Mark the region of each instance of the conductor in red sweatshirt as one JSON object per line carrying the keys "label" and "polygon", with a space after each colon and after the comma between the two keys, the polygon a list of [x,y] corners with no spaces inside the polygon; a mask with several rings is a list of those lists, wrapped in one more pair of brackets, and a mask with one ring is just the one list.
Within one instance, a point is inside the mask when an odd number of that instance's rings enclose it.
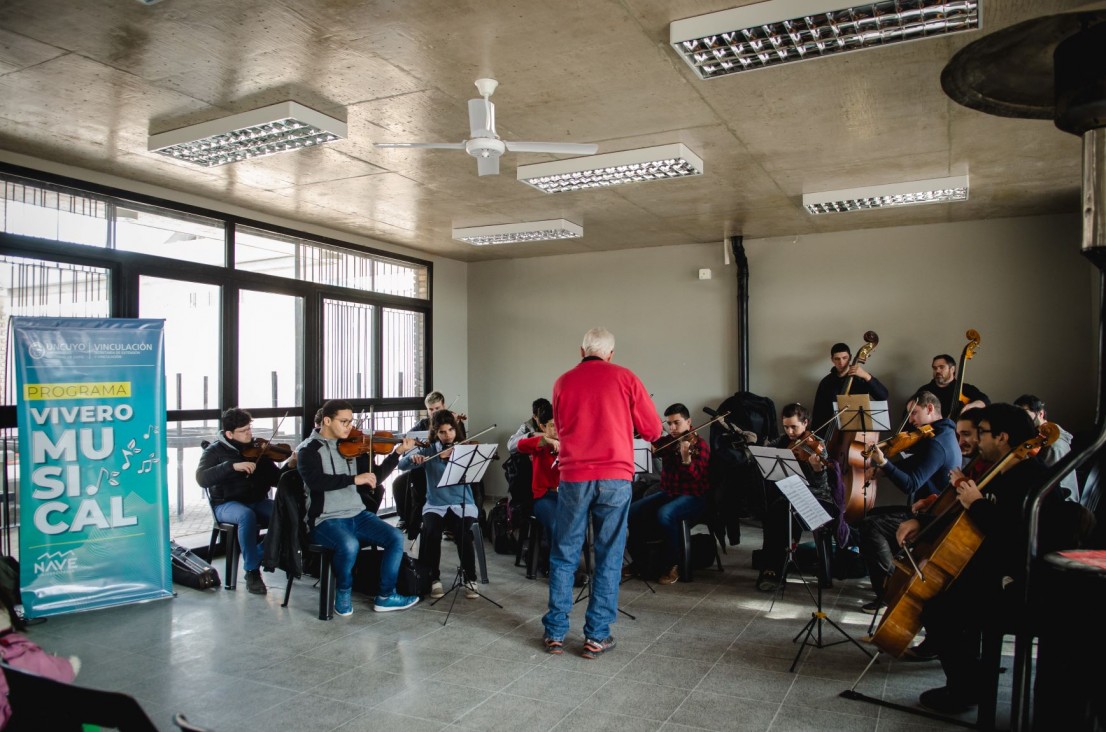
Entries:
{"label": "conductor in red sweatshirt", "polygon": [[662,435],[661,421],[648,393],[634,372],[612,363],[615,342],[613,334],[603,328],[593,328],[585,334],[581,348],[582,362],[558,378],[553,388],[553,405],[560,440],[559,463],[560,475],[555,532],[550,550],[549,609],[543,619],[544,630],[543,645],[548,653],[562,654],[572,603],[574,573],[582,550],[589,514],[594,528],[595,573],[585,619],[583,657],[593,659],[616,646],[610,628],[616,618],[622,562],[627,533],[627,519],[634,471],[633,440],[635,432],[651,443]]}

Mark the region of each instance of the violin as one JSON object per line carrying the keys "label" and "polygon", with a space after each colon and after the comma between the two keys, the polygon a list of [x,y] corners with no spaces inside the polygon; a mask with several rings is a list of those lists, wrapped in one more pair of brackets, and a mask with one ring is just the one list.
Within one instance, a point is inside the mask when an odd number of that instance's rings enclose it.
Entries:
{"label": "violin", "polygon": [[827,461],[827,448],[825,443],[814,433],[808,430],[787,446],[795,455],[798,460],[804,462],[808,462],[817,457],[820,461]]}
{"label": "violin", "polygon": [[[365,455],[385,455],[390,454],[396,444],[401,444],[405,438],[388,431],[376,431],[368,435],[358,428],[352,427],[348,437],[338,441],[338,452],[344,457],[350,459]],[[424,447],[428,443],[416,440],[416,446]]]}
{"label": "violin", "polygon": [[293,449],[290,445],[282,443],[273,443],[268,440],[260,438],[254,438],[250,444],[240,450],[242,456],[248,460],[257,460],[261,457],[265,457],[277,462],[281,462],[289,459],[292,455]]}
{"label": "violin", "polygon": [[699,437],[696,433],[710,425],[726,418],[731,413],[727,411],[719,414],[711,420],[699,426],[692,429],[688,432],[673,438],[668,442],[658,447],[652,447],[652,453],[657,454],[683,441],[691,441],[693,437],[697,439],[692,442],[692,455],[696,455],[698,451],[697,446]]}
{"label": "violin", "polygon": [[865,458],[869,458],[877,447],[882,451],[885,458],[890,458],[910,448],[925,439],[930,439],[934,437],[934,431],[931,425],[921,425],[918,429],[908,432],[900,432],[878,443],[863,448],[863,454]]}

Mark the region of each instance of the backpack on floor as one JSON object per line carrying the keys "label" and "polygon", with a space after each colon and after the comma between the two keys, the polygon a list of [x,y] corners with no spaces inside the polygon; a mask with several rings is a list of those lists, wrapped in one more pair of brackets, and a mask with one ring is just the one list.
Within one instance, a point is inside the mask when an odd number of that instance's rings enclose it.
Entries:
{"label": "backpack on floor", "polygon": [[508,498],[500,498],[492,509],[488,517],[488,522],[490,537],[494,550],[498,554],[514,554],[517,547],[517,540],[511,532],[511,528]]}
{"label": "backpack on floor", "polygon": [[220,578],[217,571],[209,563],[198,557],[195,553],[171,540],[172,582],[201,590],[216,588],[220,585]]}

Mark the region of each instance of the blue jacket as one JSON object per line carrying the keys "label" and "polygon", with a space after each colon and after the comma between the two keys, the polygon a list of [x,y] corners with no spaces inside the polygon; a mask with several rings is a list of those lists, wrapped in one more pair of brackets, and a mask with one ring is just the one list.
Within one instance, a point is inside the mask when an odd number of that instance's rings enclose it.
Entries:
{"label": "blue jacket", "polygon": [[945,417],[930,424],[935,433],[933,438],[922,440],[914,446],[909,457],[897,464],[889,462],[882,467],[885,475],[892,483],[906,494],[908,507],[918,500],[932,494],[937,494],[949,484],[951,470],[961,467],[962,459],[953,422]]}

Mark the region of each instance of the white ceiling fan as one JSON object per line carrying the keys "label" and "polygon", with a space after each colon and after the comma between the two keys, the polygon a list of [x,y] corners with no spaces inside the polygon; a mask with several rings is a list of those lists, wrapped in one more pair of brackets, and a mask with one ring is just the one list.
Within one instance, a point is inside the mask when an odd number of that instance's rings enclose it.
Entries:
{"label": "white ceiling fan", "polygon": [[479,176],[499,174],[499,158],[505,151],[581,155],[596,154],[598,146],[594,144],[560,143],[556,142],[522,142],[501,140],[495,131],[495,106],[489,99],[499,84],[495,79],[483,78],[474,82],[482,98],[468,100],[468,109],[471,138],[460,143],[373,143],[376,148],[426,148],[463,150],[477,159]]}

